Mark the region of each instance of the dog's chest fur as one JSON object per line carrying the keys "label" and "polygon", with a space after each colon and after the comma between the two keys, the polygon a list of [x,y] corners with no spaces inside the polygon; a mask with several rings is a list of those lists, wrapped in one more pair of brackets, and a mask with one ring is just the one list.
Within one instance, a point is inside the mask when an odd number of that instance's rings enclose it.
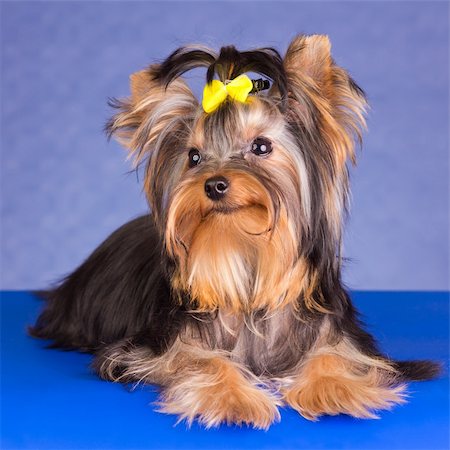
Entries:
{"label": "dog's chest fur", "polygon": [[208,349],[226,351],[232,360],[244,365],[257,375],[266,375],[277,376],[284,375],[297,364],[302,357],[311,347],[317,337],[317,326],[299,321],[292,305],[269,314],[266,318],[263,314],[241,315],[219,313],[212,319],[205,321],[196,320],[194,326],[187,329],[188,339],[198,339],[198,333],[202,338],[202,343],[208,342]]}

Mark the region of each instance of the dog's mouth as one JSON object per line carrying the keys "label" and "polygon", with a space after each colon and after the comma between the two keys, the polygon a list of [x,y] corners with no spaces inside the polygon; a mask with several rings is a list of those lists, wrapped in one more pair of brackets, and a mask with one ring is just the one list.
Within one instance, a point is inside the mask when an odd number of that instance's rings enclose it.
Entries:
{"label": "dog's mouth", "polygon": [[219,205],[221,206],[216,206],[211,209],[209,213],[215,213],[228,215],[249,207],[248,205],[246,206],[235,206]]}
{"label": "dog's mouth", "polygon": [[210,217],[214,215],[230,215],[239,211],[247,207],[245,206],[235,206],[219,205],[211,208],[201,214],[201,220],[204,221],[208,219]]}
{"label": "dog's mouth", "polygon": [[205,220],[212,215],[230,215],[247,210],[254,208],[263,208],[263,206],[258,204],[238,205],[231,205],[221,204],[219,205],[215,205],[206,211],[201,215],[202,221]]}
{"label": "dog's mouth", "polygon": [[262,235],[271,231],[271,227],[269,226],[261,228],[261,224],[267,223],[267,207],[261,204],[255,204],[235,205],[227,205],[225,204],[215,205],[203,213],[201,215],[201,223],[205,223],[210,219],[214,220],[222,217],[225,219],[228,217],[233,218],[233,224],[241,223],[243,229],[250,235]]}

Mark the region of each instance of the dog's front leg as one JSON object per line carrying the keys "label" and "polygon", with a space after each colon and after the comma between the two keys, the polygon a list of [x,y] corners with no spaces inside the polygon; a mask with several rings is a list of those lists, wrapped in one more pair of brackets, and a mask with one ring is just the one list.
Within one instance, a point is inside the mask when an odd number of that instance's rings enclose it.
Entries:
{"label": "dog's front leg", "polygon": [[340,342],[334,345],[322,344],[315,347],[298,366],[294,375],[289,381],[283,393],[284,401],[299,412],[304,417],[311,420],[315,420],[322,415],[329,415],[346,414],[360,418],[376,418],[375,410],[388,409],[396,403],[404,403],[403,392],[405,387],[396,381],[396,372],[386,359],[365,355],[360,351],[347,339],[343,338]]}
{"label": "dog's front leg", "polygon": [[101,377],[112,381],[129,382],[145,382],[159,384],[162,388],[161,400],[159,404],[159,411],[178,415],[180,420],[186,420],[189,426],[196,419],[208,428],[217,426],[221,423],[234,424],[247,424],[256,428],[267,429],[273,421],[279,420],[276,398],[266,391],[257,386],[259,380],[244,367],[230,360],[226,353],[203,349],[177,340],[168,351],[156,357],[147,346],[138,346],[130,339],[108,347],[97,355],[94,366]]}

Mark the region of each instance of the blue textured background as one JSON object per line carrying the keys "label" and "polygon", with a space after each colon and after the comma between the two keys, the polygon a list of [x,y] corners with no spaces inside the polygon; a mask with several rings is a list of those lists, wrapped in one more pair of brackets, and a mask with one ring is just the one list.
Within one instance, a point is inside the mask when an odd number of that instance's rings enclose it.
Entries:
{"label": "blue textured background", "polygon": [[229,3],[179,2],[41,2],[2,2],[2,162],[1,166],[2,228],[2,289],[23,289],[41,287],[73,268],[111,231],[146,208],[140,186],[125,160],[125,154],[116,143],[107,143],[101,129],[109,114],[106,102],[107,96],[125,96],[128,92],[128,75],[154,60],[163,58],[181,44],[193,42],[207,43],[216,47],[234,42],[240,49],[268,44],[285,51],[291,38],[299,32],[328,34],[332,41],[335,60],[347,68],[368,94],[372,108],[369,119],[369,129],[358,168],[352,174],[354,195],[351,221],[346,234],[345,255],[351,259],[344,278],[351,287],[362,289],[448,290],[448,66],[448,2],[261,2]]}
{"label": "blue textured background", "polygon": [[[274,424],[267,432],[243,427],[223,425],[217,429],[206,430],[196,423],[188,431],[184,422],[175,427],[176,417],[153,412],[158,390],[153,386],[142,386],[133,391],[117,383],[103,382],[88,368],[93,357],[85,354],[44,349],[47,343],[26,336],[23,330],[27,324],[33,323],[43,304],[25,292],[3,292],[0,304],[0,332],[1,352],[0,356],[1,394],[0,449],[5,450],[139,450],[183,450],[339,450],[449,450],[449,386],[448,373],[436,380],[424,383],[412,383],[408,389],[408,402],[389,411],[380,411],[380,420],[361,420],[342,415],[322,417],[319,422],[310,422],[300,417],[297,412],[287,407],[281,409],[281,423]],[[367,319],[370,331],[379,339],[382,349],[392,358],[431,358],[448,367],[449,337],[448,317],[449,313],[448,294],[433,292],[352,292],[352,299]]]}

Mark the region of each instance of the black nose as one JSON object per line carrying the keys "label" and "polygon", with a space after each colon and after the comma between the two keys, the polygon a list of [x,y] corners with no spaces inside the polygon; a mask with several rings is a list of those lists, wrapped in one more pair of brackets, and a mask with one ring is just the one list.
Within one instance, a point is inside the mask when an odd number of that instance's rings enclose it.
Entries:
{"label": "black nose", "polygon": [[221,176],[218,176],[207,179],[205,183],[205,191],[207,196],[211,199],[216,201],[222,199],[225,195],[229,187],[229,183],[227,179]]}

